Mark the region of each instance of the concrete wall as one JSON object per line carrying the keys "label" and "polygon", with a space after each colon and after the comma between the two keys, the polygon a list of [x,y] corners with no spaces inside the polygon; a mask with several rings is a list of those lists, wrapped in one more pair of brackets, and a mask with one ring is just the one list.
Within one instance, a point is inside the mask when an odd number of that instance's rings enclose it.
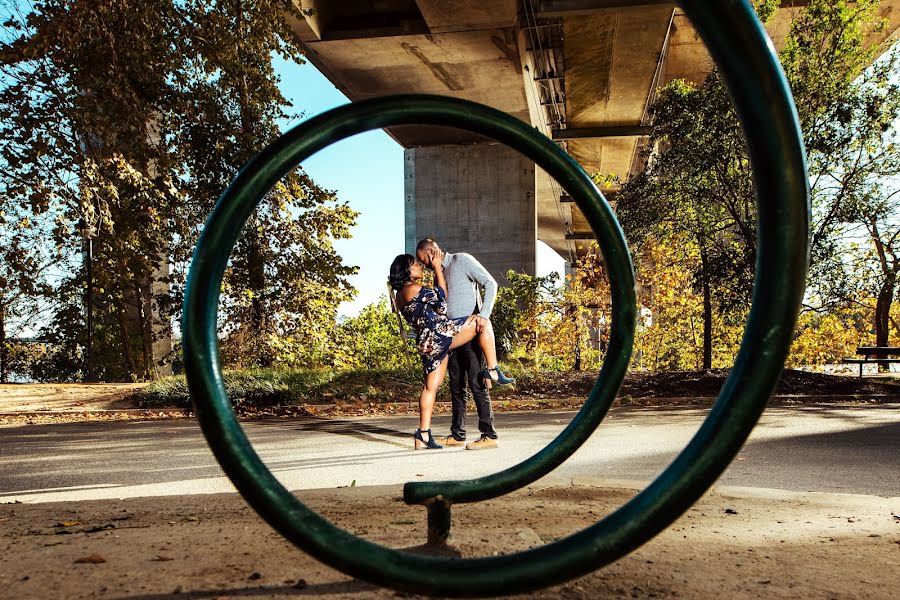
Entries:
{"label": "concrete wall", "polygon": [[405,251],[412,253],[419,239],[433,237],[447,252],[468,252],[477,258],[491,273],[500,285],[506,285],[506,270],[535,274],[536,242],[535,168],[533,162],[506,146],[494,144],[463,145],[418,147],[405,150]]}

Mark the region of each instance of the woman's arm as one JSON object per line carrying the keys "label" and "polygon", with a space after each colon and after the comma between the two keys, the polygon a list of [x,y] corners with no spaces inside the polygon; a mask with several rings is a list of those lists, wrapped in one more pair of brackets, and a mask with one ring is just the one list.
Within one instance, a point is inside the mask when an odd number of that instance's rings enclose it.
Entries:
{"label": "woman's arm", "polygon": [[441,251],[436,251],[431,254],[431,266],[435,273],[435,282],[436,286],[441,288],[446,296],[448,291],[445,277],[443,271],[443,263],[444,253]]}

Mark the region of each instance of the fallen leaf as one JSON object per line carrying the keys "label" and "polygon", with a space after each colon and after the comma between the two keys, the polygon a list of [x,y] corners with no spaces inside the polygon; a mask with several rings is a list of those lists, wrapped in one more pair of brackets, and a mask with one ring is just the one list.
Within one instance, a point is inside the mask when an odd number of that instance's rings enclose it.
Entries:
{"label": "fallen leaf", "polygon": [[73,562],[76,564],[96,564],[105,563],[106,559],[100,554],[95,553],[88,556],[77,559]]}

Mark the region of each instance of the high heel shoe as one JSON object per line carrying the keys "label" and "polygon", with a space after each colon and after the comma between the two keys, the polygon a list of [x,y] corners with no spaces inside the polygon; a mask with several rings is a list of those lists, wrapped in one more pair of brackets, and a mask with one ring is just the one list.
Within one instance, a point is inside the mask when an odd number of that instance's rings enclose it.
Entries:
{"label": "high heel shoe", "polygon": [[[444,447],[435,441],[430,429],[423,431],[418,428],[414,434],[414,446],[416,450],[421,449],[441,449]],[[424,439],[422,434],[427,432],[429,437],[427,441]]]}
{"label": "high heel shoe", "polygon": [[[498,366],[495,367],[486,369],[482,372],[481,376],[484,380],[486,384],[489,382],[497,383],[499,385],[515,384],[515,379],[510,378],[505,375]],[[497,377],[495,378],[491,376],[491,371],[496,371]]]}

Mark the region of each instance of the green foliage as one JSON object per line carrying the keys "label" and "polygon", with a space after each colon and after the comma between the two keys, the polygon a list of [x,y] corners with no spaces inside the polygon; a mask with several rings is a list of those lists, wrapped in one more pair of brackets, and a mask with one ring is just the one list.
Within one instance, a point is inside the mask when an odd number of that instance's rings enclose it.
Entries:
{"label": "green foliage", "polygon": [[563,283],[555,272],[543,278],[510,271],[506,274],[510,287],[500,288],[491,318],[497,338],[498,353],[507,360],[516,359],[528,370],[575,370],[599,368],[608,340],[608,326],[610,322],[609,285],[597,243],[593,242]]}
{"label": "green foliage", "polygon": [[[275,186],[251,217],[237,245],[223,283],[220,321],[225,322],[223,352],[228,363],[243,366],[270,366],[278,360],[279,340],[286,338],[302,339],[312,346],[326,345],[339,302],[352,298],[354,292],[346,278],[357,270],[343,265],[333,247],[332,239],[349,237],[356,215],[346,204],[337,203],[333,193],[316,185],[301,169],[296,169]],[[207,0],[191,0],[182,10],[190,24],[183,68],[185,73],[203,73],[203,77],[184,78],[181,90],[186,101],[176,137],[191,175],[186,184],[194,217],[179,233],[184,242],[177,255],[186,262],[196,237],[196,226],[211,211],[213,201],[248,160],[279,135],[277,120],[284,116],[287,102],[280,92],[272,64],[273,55],[304,62],[286,15],[296,10],[286,1],[212,3]]]}
{"label": "green foliage", "polygon": [[[870,67],[873,58],[884,49],[866,42],[868,35],[885,27],[876,17],[877,1],[856,2],[813,0],[794,18],[781,58],[795,97],[809,161],[813,209],[810,288],[807,300],[819,310],[862,301],[874,292],[860,289],[858,274],[866,261],[875,266],[883,316],[892,302],[897,270],[897,215],[895,207],[900,159],[892,128],[900,112],[900,91],[897,84],[898,53],[893,51]],[[704,367],[711,367],[714,321],[735,322],[749,303],[756,248],[755,203],[752,192],[752,176],[742,134],[728,92],[716,70],[699,86],[676,80],[661,90],[652,113],[652,156],[645,171],[624,185],[616,211],[630,238],[639,243],[651,239],[663,244],[687,244],[694,260],[691,289],[703,295]],[[861,235],[867,235],[876,253],[859,255]],[[764,17],[772,14],[773,2],[758,5]],[[638,268],[645,263],[638,253]],[[873,216],[880,226],[872,227]]]}
{"label": "green foliage", "polygon": [[340,350],[334,364],[347,369],[360,369],[373,366],[385,369],[398,369],[409,368],[411,363],[414,371],[419,372],[421,363],[416,349],[410,344],[404,349],[404,343],[399,334],[398,318],[391,310],[386,296],[382,296],[379,301],[364,307],[358,316],[346,319],[339,324],[336,334],[340,342]]}
{"label": "green foliage", "polygon": [[[226,370],[223,375],[228,396],[236,407],[263,407],[329,403],[409,403],[416,404],[422,386],[421,371],[417,363],[417,369],[399,368],[377,368],[373,365],[361,365],[351,369],[300,369],[280,368],[237,370]],[[137,405],[144,408],[178,407],[191,408],[191,399],[184,375],[161,378],[140,389],[136,394]],[[504,371],[516,378],[520,389],[524,386],[542,385],[546,373],[514,359],[504,364]],[[515,392],[508,387],[494,387],[492,397],[499,398]],[[448,398],[446,379],[438,393],[441,398]]]}
{"label": "green foliage", "polygon": [[[29,4],[13,3],[0,10],[0,218],[28,234],[0,256],[0,322],[25,318],[22,307],[49,303],[56,316],[46,333],[66,337],[53,341],[61,377],[78,377],[84,336],[75,328],[79,295],[57,294],[45,275],[52,264],[64,274],[62,285],[77,286],[83,235],[94,237],[97,335],[97,357],[114,357],[102,376],[117,379],[144,379],[156,376],[152,345],[179,313],[187,264],[202,225],[215,200],[248,159],[278,136],[277,121],[287,115],[288,102],[280,93],[271,60],[276,56],[303,62],[289,20],[299,14],[290,0],[230,1],[195,0],[124,3],[113,0],[46,0]],[[353,296],[347,277],[356,270],[342,265],[331,240],[349,236],[356,214],[298,168],[267,194],[237,245],[222,288],[223,354],[227,361],[246,366],[271,364],[275,359],[274,341],[288,336],[311,338],[330,332],[338,303]]]}
{"label": "green foliage", "polygon": [[339,369],[362,369],[375,366],[380,369],[412,369],[419,373],[421,364],[418,352],[409,343],[405,351],[399,333],[397,316],[391,312],[386,296],[382,296],[377,302],[365,306],[357,316],[345,318],[334,327],[321,329],[322,335],[313,337],[287,336],[269,340],[275,351],[276,360],[274,366],[293,369],[300,368],[318,368],[332,366]]}
{"label": "green foliage", "polygon": [[545,359],[547,338],[545,334],[560,318],[562,290],[556,273],[541,277],[508,271],[506,275],[510,286],[500,288],[492,311],[491,318],[495,333],[498,356],[519,355],[527,357],[539,366]]}

